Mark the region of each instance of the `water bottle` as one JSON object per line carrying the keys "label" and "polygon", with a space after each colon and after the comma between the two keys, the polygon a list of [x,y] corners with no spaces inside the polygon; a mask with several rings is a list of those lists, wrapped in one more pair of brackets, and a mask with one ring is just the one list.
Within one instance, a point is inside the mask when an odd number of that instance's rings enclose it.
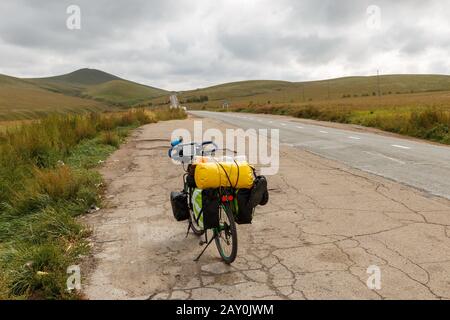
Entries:
{"label": "water bottle", "polygon": [[171,146],[174,147],[179,144],[183,142],[183,138],[181,137],[178,138],[171,141]]}

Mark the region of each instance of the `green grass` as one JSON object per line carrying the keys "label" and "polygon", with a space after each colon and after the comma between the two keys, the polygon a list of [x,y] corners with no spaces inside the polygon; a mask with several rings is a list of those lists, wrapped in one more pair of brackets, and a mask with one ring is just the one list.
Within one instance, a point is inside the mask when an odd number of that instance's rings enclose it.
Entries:
{"label": "green grass", "polygon": [[[94,168],[103,160],[107,158],[116,148],[108,144],[102,143],[100,137],[97,137],[93,139],[87,139],[82,142],[74,147],[72,152],[70,156],[66,159],[66,163],[72,167],[81,167],[89,169]],[[126,133],[130,127],[125,127],[120,129],[120,131]],[[124,135],[122,132],[122,136]]]}
{"label": "green grass", "polygon": [[450,108],[443,106],[425,106],[377,107],[341,107],[309,104],[300,106],[278,105],[272,105],[232,108],[231,111],[286,115],[293,116],[299,118],[354,124],[381,129],[382,130],[424,139],[446,144],[450,144]]}
{"label": "green grass", "polygon": [[86,96],[101,100],[130,106],[140,102],[167,94],[167,92],[162,90],[123,80],[115,80],[89,87],[82,93]]}
{"label": "green grass", "polygon": [[[78,263],[81,257],[89,253],[89,248],[86,238],[91,231],[75,218],[94,205],[100,205],[99,194],[102,189],[101,176],[95,169],[100,160],[106,159],[124,140],[130,130],[142,124],[159,121],[158,115],[182,117],[186,115],[175,114],[167,109],[150,112],[143,110],[131,110],[127,112],[62,116],[52,116],[36,122],[10,127],[0,135],[0,299],[80,299],[79,293],[66,291],[67,267]],[[111,135],[112,138],[105,139],[105,135]]]}

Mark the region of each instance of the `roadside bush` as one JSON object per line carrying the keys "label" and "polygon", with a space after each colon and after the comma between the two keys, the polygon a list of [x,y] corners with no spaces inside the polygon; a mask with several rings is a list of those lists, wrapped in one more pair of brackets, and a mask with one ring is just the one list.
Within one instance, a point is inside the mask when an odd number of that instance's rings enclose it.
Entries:
{"label": "roadside bush", "polygon": [[62,145],[58,143],[59,137],[59,132],[52,126],[45,127],[38,124],[33,124],[26,128],[24,128],[13,134],[9,134],[6,143],[10,145],[12,148],[11,152],[18,158],[22,160],[30,161],[39,167],[49,167],[55,164],[63,152]]}
{"label": "roadside bush", "polygon": [[17,297],[28,297],[34,299],[54,299],[55,297],[64,298],[74,298],[65,289],[67,276],[66,269],[71,260],[72,256],[62,247],[55,244],[50,243],[28,246],[23,244],[10,251],[2,257],[14,262],[12,267],[6,272],[5,281],[11,294]]}
{"label": "roadside bush", "polygon": [[[252,104],[249,108],[242,105],[235,105],[232,110],[238,112],[247,112],[271,114],[287,114],[299,118],[311,119],[344,123],[351,123],[376,128],[387,131],[435,141],[443,143],[450,144],[450,111],[441,106],[418,108],[420,107],[409,108],[393,106],[367,110],[354,108],[353,106],[348,106],[342,105],[342,107],[322,105],[321,107],[311,104],[296,106],[276,104],[265,105],[261,106]],[[349,97],[346,93],[344,96]]]}
{"label": "roadside bush", "polygon": [[436,141],[440,141],[444,142],[448,141],[449,130],[450,124],[450,113],[444,111],[431,108],[418,112],[419,111],[414,111],[411,113],[408,125],[409,133],[412,135],[419,137]]}
{"label": "roadside bush", "polygon": [[36,192],[36,185],[34,181],[30,180],[29,185],[26,185],[23,190],[15,192],[12,195],[9,203],[3,203],[4,210],[10,213],[17,217],[31,214],[39,211],[51,204],[51,199],[48,195],[42,194]]}
{"label": "roadside bush", "polygon": [[66,292],[66,267],[76,263],[80,256],[88,252],[88,247],[84,239],[91,232],[73,217],[83,213],[99,201],[98,194],[101,189],[101,177],[97,171],[91,170],[119,146],[121,139],[127,135],[130,130],[142,124],[175,118],[181,119],[187,116],[183,110],[169,110],[168,108],[155,111],[136,109],[114,113],[95,113],[82,115],[54,116],[14,127],[9,127],[0,134],[0,299],[64,299],[79,298],[78,294]]}
{"label": "roadside bush", "polygon": [[134,112],[137,122],[141,125],[157,122],[154,113],[147,111],[143,109],[139,109]]}
{"label": "roadside bush", "polygon": [[187,103],[198,103],[207,102],[209,100],[208,96],[203,96],[203,95],[198,97],[196,96],[188,97],[186,100]]}
{"label": "roadside bush", "polygon": [[84,179],[82,177],[78,177],[74,174],[72,169],[65,165],[63,165],[53,169],[35,169],[35,180],[38,187],[38,191],[39,193],[48,195],[51,199],[60,199],[67,200],[74,199],[81,187],[84,183]]}
{"label": "roadside bush", "polygon": [[22,237],[22,241],[33,243],[44,244],[47,242],[62,240],[68,245],[82,239],[86,236],[90,234],[90,230],[76,222],[71,215],[63,209],[53,208],[47,208],[38,215],[34,215],[30,218],[30,222],[33,226],[32,231]]}
{"label": "roadside bush", "polygon": [[97,130],[93,124],[92,118],[84,117],[77,117],[75,121],[75,129],[74,129],[76,137],[77,142],[78,142],[84,139],[89,139],[93,138],[97,134]]}
{"label": "roadside bush", "polygon": [[322,114],[320,110],[315,107],[311,105],[307,105],[301,109],[294,112],[293,115],[296,117],[301,118],[314,119],[318,119],[321,115]]}
{"label": "roadside bush", "polygon": [[117,119],[118,118],[111,116],[113,115],[107,115],[100,117],[100,118],[97,125],[97,130],[102,131],[102,130],[107,131],[109,131],[113,129],[118,126]]}
{"label": "roadside bush", "polygon": [[109,145],[116,147],[118,147],[120,144],[120,139],[119,135],[115,132],[111,131],[106,131],[102,133],[100,141],[104,144]]}
{"label": "roadside bush", "polygon": [[159,108],[157,109],[153,109],[152,111],[155,115],[158,120],[164,121],[174,119],[184,119],[187,117],[186,113],[183,109],[177,108],[171,108],[173,109],[167,108]]}
{"label": "roadside bush", "polygon": [[265,105],[260,107],[259,107],[256,109],[257,113],[270,114],[279,114],[283,113],[280,111],[284,108],[280,106],[269,105]]}
{"label": "roadside bush", "polygon": [[426,131],[424,137],[431,140],[438,141],[447,141],[447,140],[449,136],[449,127],[448,125],[439,123],[434,126]]}

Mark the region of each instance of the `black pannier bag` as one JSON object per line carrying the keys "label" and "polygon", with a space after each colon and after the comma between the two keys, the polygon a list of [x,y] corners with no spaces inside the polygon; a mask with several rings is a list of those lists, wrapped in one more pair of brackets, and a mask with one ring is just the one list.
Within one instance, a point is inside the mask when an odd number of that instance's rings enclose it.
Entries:
{"label": "black pannier bag", "polygon": [[196,188],[195,175],[195,165],[189,164],[188,167],[186,178],[186,182],[189,187],[192,188]]}
{"label": "black pannier bag", "polygon": [[203,221],[204,229],[210,229],[219,227],[219,200],[220,202],[219,195],[217,189],[206,189],[202,191],[202,207]]}
{"label": "black pannier bag", "polygon": [[187,220],[189,217],[188,197],[186,193],[182,192],[171,192],[170,198],[173,212],[173,214],[176,220],[179,221]]}
{"label": "black pannier bag", "polygon": [[264,205],[268,203],[269,197],[266,178],[263,176],[257,176],[255,179],[253,188],[251,189],[250,202],[250,203],[252,207],[256,207],[258,205]]}
{"label": "black pannier bag", "polygon": [[251,189],[240,189],[238,190],[237,191],[236,197],[237,205],[237,214],[235,218],[235,222],[238,224],[251,224],[253,216],[254,208],[251,204],[250,201],[251,193]]}

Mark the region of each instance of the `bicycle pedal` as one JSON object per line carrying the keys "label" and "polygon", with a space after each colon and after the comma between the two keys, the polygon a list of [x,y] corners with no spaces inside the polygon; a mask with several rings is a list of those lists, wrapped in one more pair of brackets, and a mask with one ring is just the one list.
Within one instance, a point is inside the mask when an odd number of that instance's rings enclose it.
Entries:
{"label": "bicycle pedal", "polygon": [[202,246],[206,244],[208,242],[201,240],[199,242],[199,246]]}

